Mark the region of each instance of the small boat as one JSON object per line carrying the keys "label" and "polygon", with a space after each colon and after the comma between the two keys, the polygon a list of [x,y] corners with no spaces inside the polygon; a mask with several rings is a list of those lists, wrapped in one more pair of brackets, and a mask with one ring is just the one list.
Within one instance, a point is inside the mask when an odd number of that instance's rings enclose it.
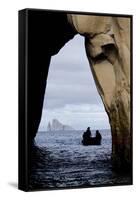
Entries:
{"label": "small boat", "polygon": [[89,137],[91,138],[85,139],[82,140],[82,144],[87,146],[88,145],[101,145],[101,138],[93,137]]}
{"label": "small boat", "polygon": [[99,131],[100,130],[96,130],[96,136],[95,137],[91,137],[91,133],[90,128],[89,126],[87,129],[88,130],[83,133],[83,137],[82,144],[85,145],[101,145],[101,141],[102,137]]}

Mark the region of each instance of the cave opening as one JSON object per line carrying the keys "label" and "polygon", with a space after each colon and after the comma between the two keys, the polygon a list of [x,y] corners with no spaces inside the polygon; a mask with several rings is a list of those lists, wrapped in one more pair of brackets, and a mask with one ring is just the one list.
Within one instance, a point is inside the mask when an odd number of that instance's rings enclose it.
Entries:
{"label": "cave opening", "polygon": [[42,116],[38,131],[39,132],[43,131],[47,131],[48,124],[52,122],[54,118],[63,123],[72,127],[76,130],[85,130],[89,125],[92,130],[100,129],[110,129],[110,127],[107,114],[105,110],[101,99],[98,93],[90,68],[87,58],[84,45],[84,38],[78,34],[71,40],[60,50],[58,54],[52,57],[50,65],[49,70],[47,81],[46,92],[45,92],[43,108],[42,112]]}
{"label": "cave opening", "polygon": [[[26,135],[20,139],[28,139],[24,150],[25,154],[28,149],[28,163],[24,163],[24,167],[29,168],[28,172],[30,176],[30,187],[35,188],[59,188],[109,185],[111,183],[112,185],[117,184],[121,185],[130,182],[130,177],[123,177],[119,174],[114,173],[113,168],[116,164],[122,170],[126,164],[130,161],[129,148],[130,137],[125,138],[119,129],[121,136],[115,132],[119,126],[115,127],[114,135],[111,115],[109,115],[112,131],[113,138],[111,138],[111,132],[107,114],[105,111],[102,101],[97,91],[96,86],[98,87],[99,81],[95,85],[89,64],[94,61],[97,66],[97,71],[103,80],[105,85],[109,84],[109,88],[108,92],[112,93],[110,85],[113,70],[114,66],[108,65],[103,72],[103,78],[101,71],[105,65],[97,61],[104,61],[107,56],[107,51],[111,50],[114,46],[109,45],[104,48],[106,55],[102,54],[94,59],[90,53],[91,40],[88,40],[88,35],[84,35],[87,41],[86,45],[87,57],[85,52],[84,37],[77,35],[80,31],[76,30],[69,22],[66,13],[49,12],[41,11],[29,11],[27,14],[29,27],[26,34],[28,41],[28,59],[24,55],[24,60],[29,60],[24,71],[20,71],[20,76],[26,76],[27,88],[25,102],[24,106],[27,112],[20,112],[20,116],[25,119],[25,124],[21,123],[20,129],[22,134],[26,131]],[[96,146],[84,146],[81,141],[83,133],[89,126],[94,136],[96,130],[99,130],[102,136],[102,145]],[[119,128],[124,126],[129,133],[124,120],[122,120]],[[121,96],[117,105],[122,106],[123,99],[121,99]],[[111,107],[114,112],[116,105],[115,101],[115,105]],[[111,163],[111,148],[112,150],[112,160],[115,163]],[[93,69],[93,65],[92,70],[95,80],[97,82]],[[115,109],[120,117],[119,109]],[[126,96],[129,100],[127,89]],[[127,110],[123,107],[123,113]],[[107,62],[112,61],[111,57]],[[23,81],[20,85],[22,84],[26,87]],[[122,75],[121,70],[119,75]],[[45,86],[46,91],[44,96]],[[115,100],[118,100],[116,96]],[[105,101],[103,101],[106,107]]]}
{"label": "cave opening", "polygon": [[[47,180],[48,184],[54,184],[54,180],[60,188],[61,183],[64,188],[68,183],[72,186],[80,185],[93,184],[99,184],[98,178],[99,179],[103,178],[99,174],[100,170],[105,176],[105,181],[109,182],[106,178],[110,171],[109,169],[111,165],[110,161],[111,157],[111,133],[107,115],[104,108],[102,101],[97,91],[90,68],[85,51],[83,36],[77,35],[62,48],[58,54],[52,57],[50,65],[44,102],[41,121],[38,132],[35,139],[38,146],[45,148],[46,152],[46,155],[41,163],[47,163],[44,167],[49,173],[49,180]],[[84,146],[81,141],[83,133],[89,125],[93,137],[97,129],[99,130],[102,136],[102,144],[98,146]],[[51,130],[47,130],[49,123],[52,127]],[[96,177],[92,172],[94,169],[96,173]],[[57,170],[57,176],[53,173]],[[65,125],[66,130],[63,129]],[[106,168],[106,175],[105,173]]]}

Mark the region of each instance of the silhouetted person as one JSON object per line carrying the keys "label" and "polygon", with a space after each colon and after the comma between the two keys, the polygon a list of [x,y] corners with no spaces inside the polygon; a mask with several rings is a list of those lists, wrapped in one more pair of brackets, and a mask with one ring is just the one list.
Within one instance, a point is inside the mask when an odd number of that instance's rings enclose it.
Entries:
{"label": "silhouetted person", "polygon": [[96,132],[96,139],[101,140],[102,138],[102,137],[99,131],[97,129]]}
{"label": "silhouetted person", "polygon": [[90,128],[89,126],[85,132],[84,132],[83,136],[83,140],[87,140],[91,138],[91,133]]}

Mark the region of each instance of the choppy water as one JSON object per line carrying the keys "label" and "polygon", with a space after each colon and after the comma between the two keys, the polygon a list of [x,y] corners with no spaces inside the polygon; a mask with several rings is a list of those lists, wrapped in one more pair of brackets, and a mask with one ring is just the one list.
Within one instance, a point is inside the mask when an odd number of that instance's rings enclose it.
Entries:
{"label": "choppy water", "polygon": [[122,174],[122,175],[116,173],[112,171],[111,160],[111,135],[110,130],[101,130],[102,138],[102,144],[99,146],[83,146],[81,142],[82,136],[83,131],[67,131],[45,132],[39,132],[36,137],[36,143],[39,148],[34,155],[34,163],[32,167],[30,181],[30,189],[46,189],[74,187],[86,187],[91,186],[112,185],[131,184],[131,178],[127,175]]}

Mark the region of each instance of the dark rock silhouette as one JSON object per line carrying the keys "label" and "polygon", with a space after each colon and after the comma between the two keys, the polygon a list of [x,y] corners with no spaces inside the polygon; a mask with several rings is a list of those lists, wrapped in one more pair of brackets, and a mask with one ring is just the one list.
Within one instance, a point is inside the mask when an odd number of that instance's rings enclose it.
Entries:
{"label": "dark rock silhouette", "polygon": [[[25,9],[24,11],[19,12],[19,142],[19,150],[20,154],[19,161],[20,165],[19,172],[20,181],[24,186],[26,182],[26,176],[21,175],[23,171],[28,171],[27,178],[30,174],[31,163],[34,146],[34,139],[38,130],[41,118],[44,97],[50,61],[52,56],[58,53],[61,48],[71,39],[73,38],[76,33],[68,22],[67,18],[67,14],[64,12],[54,12],[41,10],[31,9]],[[26,162],[26,153],[27,154],[28,161],[26,166]],[[25,147],[26,140],[28,145]]]}
{"label": "dark rock silhouette", "polygon": [[28,133],[28,139],[31,143],[36,135],[39,125],[41,118],[44,96],[49,67],[51,56],[58,53],[61,48],[65,45],[65,43],[74,37],[75,33],[72,28],[67,21],[67,17],[66,13],[61,12],[61,13],[57,12],[29,10],[28,8],[28,56],[27,87],[28,85],[27,93],[28,111],[27,115]]}

